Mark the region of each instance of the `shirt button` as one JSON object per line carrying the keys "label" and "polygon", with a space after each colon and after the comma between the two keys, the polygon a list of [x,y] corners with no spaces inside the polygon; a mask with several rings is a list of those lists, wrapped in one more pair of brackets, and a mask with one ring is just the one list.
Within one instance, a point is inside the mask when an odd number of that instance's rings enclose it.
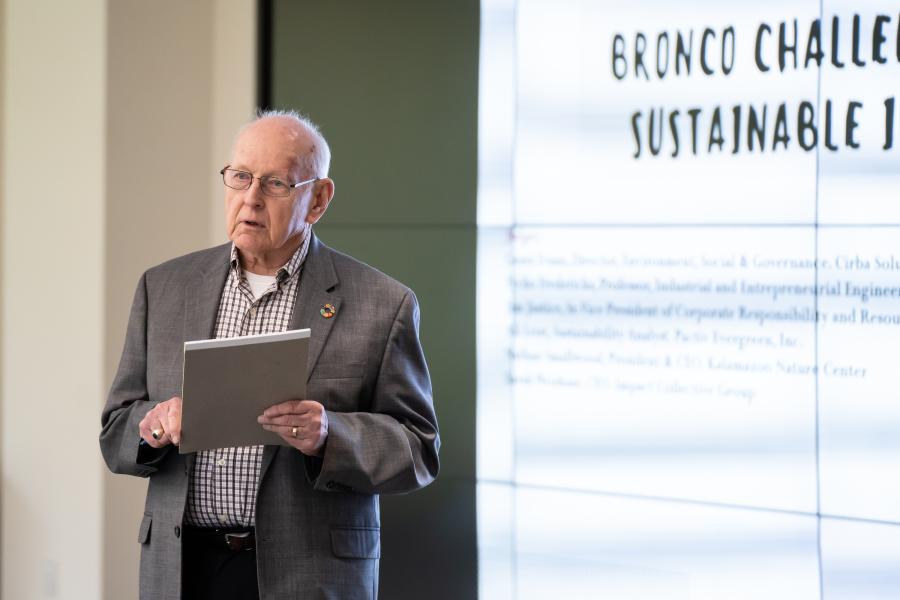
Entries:
{"label": "shirt button", "polygon": [[181,530],[179,526],[175,526],[174,529],[174,533],[176,537],[180,537]]}
{"label": "shirt button", "polygon": [[256,307],[252,307],[251,309],[250,307],[249,313],[251,317],[255,317],[257,313],[257,309]]}
{"label": "shirt button", "polygon": [[218,459],[216,464],[219,466],[225,466],[226,464],[226,460],[223,458],[219,458],[221,459]]}
{"label": "shirt button", "polygon": [[220,515],[218,518],[220,522],[224,523],[227,520],[227,516],[225,515]]}

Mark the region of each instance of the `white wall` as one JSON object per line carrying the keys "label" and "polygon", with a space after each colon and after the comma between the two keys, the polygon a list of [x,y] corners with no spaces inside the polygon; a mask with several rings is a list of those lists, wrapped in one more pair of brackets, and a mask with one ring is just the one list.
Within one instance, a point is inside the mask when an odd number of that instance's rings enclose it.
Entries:
{"label": "white wall", "polygon": [[146,482],[107,474],[98,451],[99,414],[121,348],[127,314],[136,280],[144,269],[171,256],[222,241],[221,185],[215,171],[226,157],[232,132],[252,114],[255,89],[255,1],[219,0],[157,2],[84,0],[77,3],[27,0],[2,1],[0,82],[2,119],[0,133],[0,291],[0,525],[3,598],[128,598],[137,596],[137,530]]}

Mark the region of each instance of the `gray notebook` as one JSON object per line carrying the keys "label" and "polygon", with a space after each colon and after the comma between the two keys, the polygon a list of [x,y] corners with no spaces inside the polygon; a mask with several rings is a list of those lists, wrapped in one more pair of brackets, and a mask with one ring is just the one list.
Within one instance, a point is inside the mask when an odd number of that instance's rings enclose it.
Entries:
{"label": "gray notebook", "polygon": [[279,436],[262,428],[256,419],[269,406],[288,400],[306,398],[307,363],[310,329],[302,329],[261,335],[186,342],[184,346],[184,361],[182,431],[179,452],[186,453],[216,448],[265,444],[286,444]]}

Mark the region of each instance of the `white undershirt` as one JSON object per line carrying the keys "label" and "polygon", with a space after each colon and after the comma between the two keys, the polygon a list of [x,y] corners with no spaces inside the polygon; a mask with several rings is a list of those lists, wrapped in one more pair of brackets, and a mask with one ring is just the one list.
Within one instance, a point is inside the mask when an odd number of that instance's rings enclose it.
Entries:
{"label": "white undershirt", "polygon": [[243,274],[246,278],[253,295],[254,301],[259,299],[263,294],[267,290],[276,282],[276,276],[260,275],[244,270]]}

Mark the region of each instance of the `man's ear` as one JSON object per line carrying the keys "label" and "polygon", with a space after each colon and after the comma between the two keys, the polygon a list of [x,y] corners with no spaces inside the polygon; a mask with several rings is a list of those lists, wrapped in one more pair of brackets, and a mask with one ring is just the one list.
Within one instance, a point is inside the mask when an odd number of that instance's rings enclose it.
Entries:
{"label": "man's ear", "polygon": [[309,224],[314,224],[323,216],[329,205],[334,195],[334,182],[329,178],[322,178],[314,183],[313,198],[306,219]]}

